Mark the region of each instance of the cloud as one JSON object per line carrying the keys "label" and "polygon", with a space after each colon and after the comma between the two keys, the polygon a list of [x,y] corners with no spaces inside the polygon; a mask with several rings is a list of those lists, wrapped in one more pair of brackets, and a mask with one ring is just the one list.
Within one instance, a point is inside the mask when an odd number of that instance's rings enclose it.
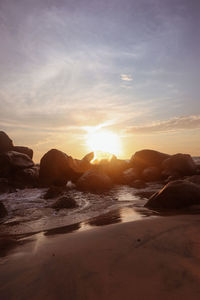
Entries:
{"label": "cloud", "polygon": [[126,132],[129,134],[151,134],[158,133],[175,131],[180,130],[187,130],[196,129],[200,128],[200,115],[189,115],[191,116],[187,116],[177,117],[164,121],[157,122],[152,124],[141,126],[133,126],[128,128]]}
{"label": "cloud", "polygon": [[122,81],[126,81],[129,82],[133,80],[132,76],[129,74],[121,74],[121,79]]}

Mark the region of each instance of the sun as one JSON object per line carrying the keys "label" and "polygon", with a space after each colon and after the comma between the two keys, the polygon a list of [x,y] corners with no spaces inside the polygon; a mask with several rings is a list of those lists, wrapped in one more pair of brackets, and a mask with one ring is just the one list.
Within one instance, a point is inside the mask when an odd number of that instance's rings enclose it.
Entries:
{"label": "sun", "polygon": [[121,147],[120,143],[120,139],[118,135],[110,131],[101,129],[99,130],[93,131],[88,133],[87,140],[87,144],[88,148],[94,152],[97,159],[108,158],[114,154],[114,155],[118,156],[120,153]]}

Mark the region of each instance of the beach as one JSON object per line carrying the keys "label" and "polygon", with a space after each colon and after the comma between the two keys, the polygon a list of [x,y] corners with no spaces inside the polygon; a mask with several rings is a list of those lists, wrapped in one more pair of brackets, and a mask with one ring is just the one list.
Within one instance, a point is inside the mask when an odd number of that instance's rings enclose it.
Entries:
{"label": "beach", "polygon": [[121,223],[76,230],[73,226],[67,230],[61,231],[52,230],[21,238],[16,244],[7,251],[2,252],[3,248],[1,250],[0,294],[2,299],[67,299],[74,300],[84,299],[88,300],[93,299],[193,299],[199,299],[200,287],[200,245],[199,241],[200,229],[200,215],[178,215],[180,216],[152,217],[131,222]]}

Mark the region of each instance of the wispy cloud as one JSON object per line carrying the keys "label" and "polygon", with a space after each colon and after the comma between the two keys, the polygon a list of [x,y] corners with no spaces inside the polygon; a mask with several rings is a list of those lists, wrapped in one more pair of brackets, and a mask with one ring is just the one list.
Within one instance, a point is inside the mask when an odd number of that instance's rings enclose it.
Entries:
{"label": "wispy cloud", "polygon": [[196,129],[200,128],[200,115],[192,115],[188,116],[177,117],[164,121],[158,122],[143,126],[132,126],[128,128],[126,132],[129,134],[151,134],[164,132],[168,132],[180,130],[187,130]]}
{"label": "wispy cloud", "polygon": [[122,81],[126,81],[129,82],[133,80],[132,76],[129,74],[121,74],[121,79]]}

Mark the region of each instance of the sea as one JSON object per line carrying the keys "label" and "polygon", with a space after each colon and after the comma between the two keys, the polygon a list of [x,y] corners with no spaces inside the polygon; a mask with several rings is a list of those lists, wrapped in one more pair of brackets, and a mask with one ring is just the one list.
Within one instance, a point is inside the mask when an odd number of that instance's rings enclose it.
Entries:
{"label": "sea", "polygon": [[[149,217],[157,217],[159,213],[143,207],[148,200],[149,196],[161,189],[164,184],[159,183],[149,183],[147,187],[143,189],[137,189],[124,185],[117,185],[109,191],[103,193],[97,194],[86,192],[82,192],[72,188],[66,194],[75,200],[78,205],[78,208],[68,209],[62,209],[58,211],[50,207],[55,201],[55,199],[44,199],[44,195],[48,189],[42,188],[20,189],[12,193],[1,194],[0,198],[9,213],[6,217],[1,219],[0,228],[0,235],[21,235],[32,234],[42,232],[64,232],[71,228],[75,230],[83,230],[91,228],[95,226],[102,226],[114,223],[134,221]],[[200,165],[200,157],[193,157],[194,161]]]}

